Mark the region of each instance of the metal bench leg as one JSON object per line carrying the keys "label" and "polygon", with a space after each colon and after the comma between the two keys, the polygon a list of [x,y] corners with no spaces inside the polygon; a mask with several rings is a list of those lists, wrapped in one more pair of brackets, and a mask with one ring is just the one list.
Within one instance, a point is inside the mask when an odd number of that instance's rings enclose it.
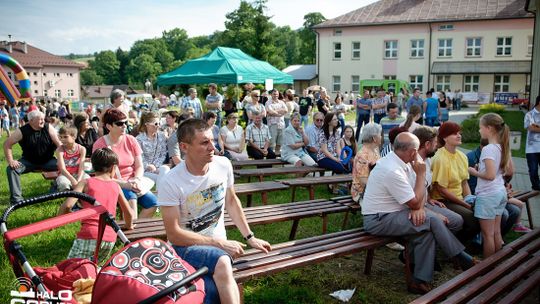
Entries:
{"label": "metal bench leg", "polygon": [[526,206],[530,229],[534,229],[533,220],[533,219],[530,206],[529,200],[528,198],[525,202]]}
{"label": "metal bench leg", "polygon": [[374,255],[374,249],[368,249],[367,252],[365,265],[364,272],[365,275],[370,275],[371,273],[371,269],[373,261]]}
{"label": "metal bench leg", "polygon": [[299,219],[297,219],[293,221],[293,223],[290,234],[289,239],[290,240],[294,240],[295,238],[295,237],[299,222]]}
{"label": "metal bench leg", "polygon": [[327,215],[323,215],[322,218],[323,222],[322,229],[322,233],[325,234],[327,233],[328,217]]}

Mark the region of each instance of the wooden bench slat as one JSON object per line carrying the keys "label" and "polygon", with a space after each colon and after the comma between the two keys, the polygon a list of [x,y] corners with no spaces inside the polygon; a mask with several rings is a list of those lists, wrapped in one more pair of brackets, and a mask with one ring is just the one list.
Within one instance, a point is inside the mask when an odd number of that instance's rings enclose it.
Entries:
{"label": "wooden bench slat", "polygon": [[536,288],[537,290],[540,283],[540,270],[536,270],[531,276],[523,281],[518,287],[514,289],[504,297],[497,302],[500,304],[506,304],[521,303],[522,300]]}
{"label": "wooden bench slat", "polygon": [[305,186],[325,184],[336,183],[343,183],[352,181],[352,174],[340,174],[342,175],[325,176],[319,177],[313,178],[315,177],[306,177],[293,179],[277,180],[278,182],[286,184],[292,186]]}
{"label": "wooden bench slat", "polygon": [[468,302],[472,304],[481,303],[493,303],[494,300],[499,297],[500,293],[506,292],[511,288],[523,278],[528,275],[532,271],[540,266],[540,251],[536,256],[522,263],[514,269],[505,273],[505,276],[489,286],[481,293],[474,298],[468,301]]}
{"label": "wooden bench slat", "polygon": [[273,181],[267,181],[263,182],[247,183],[235,184],[234,186],[236,194],[246,194],[257,193],[265,191],[273,191],[284,190],[289,189],[289,186],[284,184]]}
{"label": "wooden bench slat", "polygon": [[233,168],[240,168],[246,166],[257,166],[276,165],[284,165],[289,163],[279,159],[262,159],[258,160],[252,159],[254,160],[236,161],[232,161],[232,164]]}

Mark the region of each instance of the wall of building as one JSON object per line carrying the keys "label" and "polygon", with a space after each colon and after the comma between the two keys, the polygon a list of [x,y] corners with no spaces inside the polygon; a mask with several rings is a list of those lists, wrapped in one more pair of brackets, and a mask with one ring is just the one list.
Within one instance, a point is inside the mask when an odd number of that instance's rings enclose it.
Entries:
{"label": "wall of building", "polygon": [[[518,19],[436,23],[387,25],[332,28],[316,29],[319,33],[319,40],[318,69],[320,84],[333,91],[333,75],[341,77],[341,92],[352,90],[352,75],[358,75],[360,79],[381,79],[386,75],[394,75],[398,78],[410,82],[410,75],[423,75],[422,91],[436,86],[436,75],[429,76],[429,66],[436,62],[447,61],[451,62],[466,61],[504,61],[531,60],[531,56],[528,50],[528,44],[533,34],[534,19]],[[526,86],[527,74],[510,74],[510,92],[523,92]],[[466,56],[466,38],[481,37],[481,56]],[[511,55],[496,55],[498,37],[512,37],[512,48]],[[480,74],[479,92],[492,92],[494,85],[494,74]],[[452,39],[452,55],[448,57],[440,57],[438,53],[439,39]],[[397,58],[384,58],[384,47],[385,41],[398,40]],[[424,56],[415,58],[411,56],[411,40],[424,39]],[[464,75],[453,73],[450,77],[450,90],[464,89]],[[360,59],[352,59],[352,42],[360,42]],[[341,43],[341,59],[334,58],[334,43]],[[450,31],[439,26],[448,24],[454,26]],[[431,28],[431,43],[430,42],[430,26]],[[431,44],[431,58],[429,54]]]}

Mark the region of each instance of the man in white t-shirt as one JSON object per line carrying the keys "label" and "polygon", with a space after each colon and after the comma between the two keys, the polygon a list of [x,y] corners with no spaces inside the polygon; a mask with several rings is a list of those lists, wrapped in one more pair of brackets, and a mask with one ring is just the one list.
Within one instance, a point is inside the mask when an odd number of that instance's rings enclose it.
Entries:
{"label": "man in white t-shirt", "polygon": [[408,132],[404,132],[397,136],[394,143],[393,151],[385,157],[379,160],[369,177],[361,207],[364,218],[364,227],[366,231],[375,235],[392,236],[407,236],[410,241],[411,254],[414,259],[413,279],[408,284],[408,290],[413,293],[427,293],[430,289],[429,283],[433,278],[434,263],[437,244],[450,257],[455,258],[465,270],[474,265],[473,258],[464,252],[464,247],[447,227],[444,221],[432,212],[426,212],[424,208],[425,197],[426,165],[418,154],[420,143],[416,136]]}
{"label": "man in white t-shirt", "polygon": [[225,209],[249,245],[266,253],[272,248],[269,243],[254,236],[246,221],[241,204],[235,193],[233,171],[230,161],[223,156],[214,156],[213,135],[212,131],[205,121],[198,119],[191,119],[182,123],[178,130],[178,140],[180,148],[185,154],[185,160],[171,170],[158,184],[158,204],[161,208],[167,237],[180,257],[196,268],[209,267],[209,272],[204,277],[206,295],[204,303],[236,303],[240,302],[239,292],[232,274],[232,259],[242,255],[245,244],[227,239],[224,224],[224,213]]}

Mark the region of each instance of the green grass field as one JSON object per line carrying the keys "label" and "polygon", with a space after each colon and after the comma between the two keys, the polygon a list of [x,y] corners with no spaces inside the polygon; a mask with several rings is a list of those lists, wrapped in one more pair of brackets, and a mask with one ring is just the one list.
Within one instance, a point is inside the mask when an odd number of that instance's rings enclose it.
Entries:
{"label": "green grass field", "polygon": [[[244,286],[245,303],[339,303],[328,295],[336,290],[357,288],[350,303],[406,303],[417,297],[406,291],[405,278],[402,264],[397,258],[397,253],[386,248],[380,248],[376,252],[371,276],[363,275],[365,253],[358,254],[314,265],[292,270],[272,276],[250,281]],[[21,242],[24,252],[33,266],[49,266],[65,259],[78,228],[77,223],[69,226],[25,238]],[[54,216],[61,202],[57,201],[16,211],[9,219],[8,228],[16,227]],[[287,242],[292,222],[274,224],[253,226],[253,230],[258,237],[265,239],[272,243]],[[4,251],[0,255],[0,303],[8,303],[10,299],[9,292],[14,289],[16,279]],[[30,173],[22,177],[23,195],[27,198],[47,193],[50,187],[50,182],[43,179],[40,174]],[[296,238],[320,235],[323,221],[319,218],[301,220]],[[9,205],[9,196],[5,170],[6,162],[3,153],[0,162],[0,211]],[[443,263],[443,271],[435,274],[435,285],[443,283],[459,273],[452,268],[450,264]],[[269,204],[290,202],[290,191],[269,192]],[[328,228],[329,232],[340,231],[343,218],[343,214],[330,215]],[[357,214],[350,217],[347,229],[360,227],[362,223],[361,216]],[[326,188],[321,186],[316,190],[316,198],[332,197]],[[242,241],[240,234],[233,229],[228,231],[229,238]],[[307,191],[299,189],[296,200],[308,200]],[[260,196],[254,196],[254,205],[260,204]],[[20,150],[17,145],[15,149],[15,157],[20,157]],[[5,140],[4,136],[0,141],[1,145]],[[510,240],[518,235],[512,234]],[[245,203],[245,196],[241,200]]]}

